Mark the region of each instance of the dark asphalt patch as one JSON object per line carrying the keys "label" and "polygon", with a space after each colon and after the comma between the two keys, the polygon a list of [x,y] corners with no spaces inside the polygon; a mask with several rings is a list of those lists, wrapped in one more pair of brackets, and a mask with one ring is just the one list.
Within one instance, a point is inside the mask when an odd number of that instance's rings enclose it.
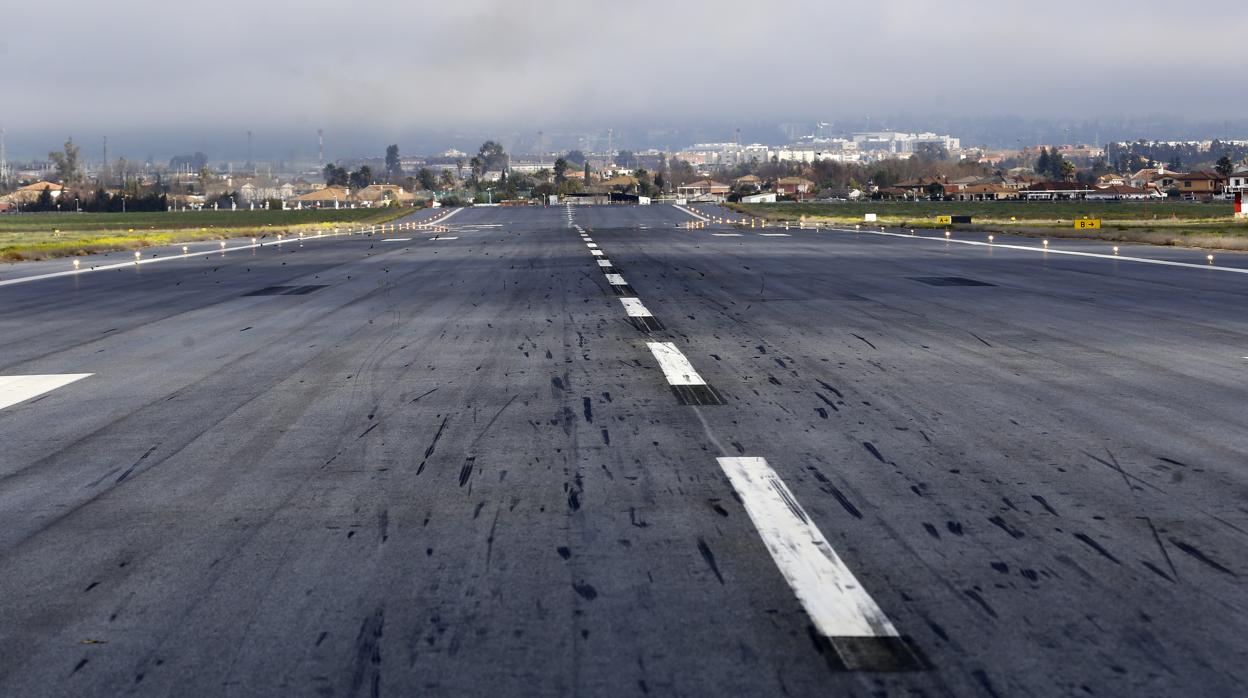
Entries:
{"label": "dark asphalt patch", "polygon": [[721,395],[712,387],[708,385],[672,385],[672,390],[681,405],[723,405],[727,404]]}
{"label": "dark asphalt patch", "polygon": [[326,285],[302,285],[300,286],[271,286],[263,288],[244,294],[244,296],[262,296],[285,295],[306,295],[321,289]]}
{"label": "dark asphalt patch", "polygon": [[957,286],[964,287],[995,286],[995,284],[980,281],[963,277],[911,277],[913,280],[933,286],[944,287],[953,287]]}

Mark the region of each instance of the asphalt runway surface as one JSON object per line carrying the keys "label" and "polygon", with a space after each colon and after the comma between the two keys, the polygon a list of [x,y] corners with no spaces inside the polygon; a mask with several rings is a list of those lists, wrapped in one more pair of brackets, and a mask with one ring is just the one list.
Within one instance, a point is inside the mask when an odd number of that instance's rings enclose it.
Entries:
{"label": "asphalt runway surface", "polygon": [[[1248,426],[1243,375],[1248,367],[1248,263],[1228,253],[1201,269],[1202,254],[1123,246],[1120,257],[1082,243],[1009,240],[990,246],[877,231],[687,228],[691,213],[660,207],[468,208],[445,219],[446,230],[339,236],[0,285],[0,696],[321,695],[1233,696],[1248,693]],[[65,268],[64,263],[5,267],[4,280]]]}

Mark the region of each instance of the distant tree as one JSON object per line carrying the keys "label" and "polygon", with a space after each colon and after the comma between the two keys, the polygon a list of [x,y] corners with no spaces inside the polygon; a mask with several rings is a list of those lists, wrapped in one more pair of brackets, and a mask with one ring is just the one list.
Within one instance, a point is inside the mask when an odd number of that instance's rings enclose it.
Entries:
{"label": "distant tree", "polygon": [[455,175],[448,169],[444,169],[441,174],[439,179],[439,183],[443,189],[452,189],[456,187],[458,181]]}
{"label": "distant tree", "polygon": [[580,165],[588,161],[585,155],[580,149],[575,149],[568,151],[564,158],[568,162]]}
{"label": "distant tree", "polygon": [[1166,166],[1167,169],[1178,172],[1182,169],[1183,165],[1181,157],[1176,154],[1170,158]]}
{"label": "distant tree", "polygon": [[1038,174],[1044,175],[1049,173],[1051,169],[1050,157],[1046,147],[1042,147],[1034,168],[1034,171]]}
{"label": "distant tree", "polygon": [[434,190],[437,186],[437,178],[433,171],[426,167],[422,167],[418,171],[416,176],[422,189],[429,190]]}
{"label": "distant tree", "polygon": [[1058,168],[1054,173],[1060,175],[1055,178],[1064,181],[1072,179],[1076,171],[1074,164],[1060,156],[1059,153]]}
{"label": "distant tree", "polygon": [[395,178],[400,178],[404,175],[400,159],[398,144],[387,146],[385,157],[385,164],[387,180],[392,183]]}
{"label": "distant tree", "polygon": [[332,163],[328,163],[324,168],[323,175],[327,186],[348,186],[350,182],[350,175],[345,168],[337,166]]}
{"label": "distant tree", "polygon": [[484,162],[482,158],[475,156],[473,156],[469,161],[470,172],[474,178],[480,178],[484,176]]}
{"label": "distant tree", "polygon": [[583,175],[584,183],[588,186],[590,179],[591,169],[589,163],[586,161],[583,166]]}
{"label": "distant tree", "polygon": [[638,164],[637,158],[633,152],[628,150],[619,150],[614,159],[615,164],[621,168],[632,169],[636,168]]}
{"label": "distant tree", "polygon": [[373,183],[373,174],[369,165],[363,165],[357,171],[353,172],[349,175],[349,183],[354,188],[361,189],[366,187]]}
{"label": "distant tree", "polygon": [[1222,177],[1229,177],[1234,171],[1234,164],[1230,157],[1224,155],[1218,159],[1214,170]]}
{"label": "distant tree", "polygon": [[654,181],[655,187],[659,193],[665,192],[666,183],[666,179],[663,172],[660,172],[656,174]]}
{"label": "distant tree", "polygon": [[949,159],[949,153],[947,149],[943,144],[935,143],[921,143],[915,150],[915,157],[921,161],[929,163],[936,162],[945,161]]}
{"label": "distant tree", "polygon": [[656,187],[652,180],[649,172],[644,169],[638,169],[636,176],[638,180],[638,193],[643,196],[652,197],[656,195]]}
{"label": "distant tree", "polygon": [[549,182],[545,182],[538,185],[532,189],[531,194],[533,197],[545,200],[550,196],[557,193],[557,189],[555,185]]}
{"label": "distant tree", "polygon": [[75,184],[81,182],[82,174],[79,161],[80,149],[73,142],[71,137],[65,142],[63,152],[50,151],[49,156],[57,171],[57,176],[62,184]]}
{"label": "distant tree", "polygon": [[553,168],[554,174],[554,182],[556,186],[562,184],[566,179],[566,174],[569,166],[568,162],[565,158],[561,157],[555,160]]}
{"label": "distant tree", "polygon": [[481,163],[481,172],[480,176],[483,177],[490,171],[501,171],[505,169],[507,162],[507,155],[502,145],[492,140],[482,143],[477,156]]}

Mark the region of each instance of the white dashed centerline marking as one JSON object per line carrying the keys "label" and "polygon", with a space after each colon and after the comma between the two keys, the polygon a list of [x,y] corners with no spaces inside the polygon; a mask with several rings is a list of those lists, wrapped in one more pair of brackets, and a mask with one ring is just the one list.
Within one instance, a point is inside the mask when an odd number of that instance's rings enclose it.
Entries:
{"label": "white dashed centerline marking", "polygon": [[438,241],[445,240],[447,241],[460,239],[454,235],[450,237],[438,237],[430,238],[430,241]]}
{"label": "white dashed centerline marking", "polygon": [[719,457],[717,461],[729,479],[771,556],[822,637],[831,646],[840,667],[852,670],[894,671],[920,668],[922,664],[909,648],[886,615],[840,558],[785,484],[763,457]]}
{"label": "white dashed centerline marking", "polygon": [[644,306],[640,299],[632,297],[626,297],[620,299],[628,317],[653,317],[652,313]]}
{"label": "white dashed centerline marking", "polygon": [[706,385],[706,383],[676,346],[670,342],[651,342],[646,344],[656,358],[669,384],[675,386],[695,386]]}
{"label": "white dashed centerline marking", "polygon": [[595,243],[589,242],[591,243],[587,243],[587,247],[591,249],[595,249],[599,246]]}
{"label": "white dashed centerline marking", "polygon": [[0,376],[0,410],[25,401],[95,374],[86,373],[84,374],[61,374]]}
{"label": "white dashed centerline marking", "polygon": [[711,236],[724,237],[738,237],[743,236],[739,233],[712,233]]}
{"label": "white dashed centerline marking", "polygon": [[623,286],[627,285],[627,283],[620,274],[605,274],[606,278],[609,284],[617,286]]}
{"label": "white dashed centerline marking", "polygon": [[409,237],[402,238],[384,238],[380,240],[383,242],[397,242],[410,241],[413,239]]}
{"label": "white dashed centerline marking", "polygon": [[604,254],[605,253],[600,250],[591,250],[591,254],[594,256],[603,256]]}
{"label": "white dashed centerline marking", "polygon": [[894,626],[839,557],[784,483],[763,457],[719,457],[718,462],[740,496],[750,517],[777,565],[821,634],[827,637],[861,637],[898,636]]}
{"label": "white dashed centerline marking", "polygon": [[597,262],[598,266],[603,267],[612,267],[613,265],[609,260],[605,259],[598,259]]}
{"label": "white dashed centerline marking", "polygon": [[759,233],[760,236],[767,237],[786,237],[791,236],[787,233]]}

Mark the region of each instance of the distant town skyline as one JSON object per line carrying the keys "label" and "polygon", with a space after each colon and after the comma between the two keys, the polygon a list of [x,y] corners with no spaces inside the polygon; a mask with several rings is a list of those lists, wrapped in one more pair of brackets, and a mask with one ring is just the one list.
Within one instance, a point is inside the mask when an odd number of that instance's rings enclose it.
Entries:
{"label": "distant town skyline", "polygon": [[[1042,5],[959,7],[912,1],[875,5],[785,0],[762,6],[737,0],[601,4],[555,0],[539,7],[485,0],[429,5],[379,3],[362,10],[320,0],[298,4],[225,0],[206,7],[124,0],[107,4],[73,4],[50,18],[42,6],[22,3],[6,11],[6,24],[50,30],[11,32],[0,41],[7,76],[0,121],[8,130],[10,157],[37,156],[72,134],[90,154],[100,136],[108,134],[116,152],[135,160],[203,149],[222,159],[246,154],[245,131],[254,131],[256,156],[272,159],[302,154],[318,127],[333,135],[327,147],[338,156],[357,156],[395,141],[410,150],[462,144],[485,137],[615,127],[629,147],[682,145],[721,132],[796,121],[873,121],[878,128],[957,130],[946,124],[1011,119],[1060,125],[1131,121],[1215,124],[1245,120],[1248,95],[1173,59],[1173,50],[1232,45],[1248,28],[1248,18],[1227,0],[1215,0],[1194,14],[1157,1],[1085,3],[1057,0]],[[1183,137],[1192,134],[1143,130],[1110,137]],[[665,143],[663,135],[627,139],[648,128],[681,130]],[[1026,127],[1014,138],[1037,141],[1044,129]],[[1233,69],[1237,63],[1214,52],[1214,65]],[[956,133],[971,143],[986,139],[966,131]]]}

